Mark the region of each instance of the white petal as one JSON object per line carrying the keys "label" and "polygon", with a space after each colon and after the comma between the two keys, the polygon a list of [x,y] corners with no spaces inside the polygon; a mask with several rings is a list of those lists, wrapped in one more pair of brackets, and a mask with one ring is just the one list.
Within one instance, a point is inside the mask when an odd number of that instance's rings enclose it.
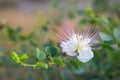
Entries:
{"label": "white petal", "polygon": [[72,56],[76,56],[76,52],[75,54],[74,52],[76,48],[77,47],[73,45],[73,42],[72,44],[69,40],[68,42],[61,42],[60,45],[62,49],[62,52],[65,52],[67,55]]}
{"label": "white petal", "polygon": [[70,39],[68,43],[69,48],[70,46],[71,51],[75,51],[77,47],[77,40],[76,35],[77,34],[73,35]]}
{"label": "white petal", "polygon": [[80,49],[82,50],[78,50],[79,52],[91,50],[91,47],[87,46],[82,46],[84,47]]}
{"label": "white petal", "polygon": [[94,55],[92,51],[91,50],[90,48],[89,50],[81,51],[79,51],[79,55],[77,57],[80,61],[84,63],[87,62],[92,59]]}
{"label": "white petal", "polygon": [[78,53],[70,52],[65,53],[70,56],[76,56],[77,54]]}
{"label": "white petal", "polygon": [[60,45],[61,49],[62,47],[62,52],[66,52],[66,50],[68,50],[67,46],[65,42],[61,42]]}
{"label": "white petal", "polygon": [[77,40],[75,35],[73,35],[69,40],[65,42],[63,40],[60,44],[61,48],[62,48],[62,52],[67,52],[65,53],[70,52],[74,52],[77,48]]}
{"label": "white petal", "polygon": [[69,48],[69,51],[73,51],[74,52],[77,48],[76,44],[72,41],[69,41],[66,43],[68,48]]}
{"label": "white petal", "polygon": [[90,43],[90,39],[89,38],[85,38],[83,42],[84,45],[86,45]]}

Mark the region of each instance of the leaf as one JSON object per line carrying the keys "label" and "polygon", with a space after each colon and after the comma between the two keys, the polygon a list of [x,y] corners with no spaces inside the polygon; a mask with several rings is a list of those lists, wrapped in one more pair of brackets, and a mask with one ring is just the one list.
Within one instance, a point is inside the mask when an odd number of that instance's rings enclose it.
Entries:
{"label": "leaf", "polygon": [[52,7],[54,8],[58,7],[58,3],[54,0],[52,2]]}
{"label": "leaf", "polygon": [[18,56],[16,52],[12,52],[11,55],[12,59],[16,60],[14,59],[18,58]]}
{"label": "leaf", "polygon": [[95,55],[98,55],[96,56],[102,58],[102,56],[99,51],[93,50],[95,51],[93,51]]}
{"label": "leaf", "polygon": [[113,51],[113,49],[110,45],[106,43],[102,43],[102,45],[101,43],[102,47],[111,51]]}
{"label": "leaf", "polygon": [[22,40],[27,40],[27,36],[21,35],[18,37]]}
{"label": "leaf", "polygon": [[19,26],[15,31],[16,33],[20,33],[22,30],[21,26],[20,28]]}
{"label": "leaf", "polygon": [[64,62],[60,59],[58,58],[54,58],[54,62],[58,64],[63,67],[65,66]]}
{"label": "leaf", "polygon": [[82,18],[84,19],[80,20],[80,23],[85,24],[87,24],[88,21],[87,18]]}
{"label": "leaf", "polygon": [[91,24],[95,24],[97,22],[95,18],[90,18],[89,23]]}
{"label": "leaf", "polygon": [[14,33],[14,31],[11,27],[7,27],[7,31],[9,34],[10,35]]}
{"label": "leaf", "polygon": [[50,47],[46,47],[45,50],[47,53],[50,53]]}
{"label": "leaf", "polygon": [[6,29],[10,39],[14,41],[17,41],[17,35],[15,31],[15,30],[8,26]]}
{"label": "leaf", "polygon": [[24,55],[20,56],[20,60],[23,61],[27,59],[28,59],[28,55],[26,54],[22,54]]}
{"label": "leaf", "polygon": [[46,25],[42,25],[44,26],[41,26],[41,30],[45,31],[46,33],[48,31],[48,27]]}
{"label": "leaf", "polygon": [[117,45],[120,49],[120,40]]}
{"label": "leaf", "polygon": [[47,69],[48,68],[48,64],[47,64],[43,62],[38,62],[37,61],[36,66]]}
{"label": "leaf", "polygon": [[112,39],[112,37],[102,32],[99,33],[100,38],[104,41],[111,41]]}
{"label": "leaf", "polygon": [[109,20],[107,18],[103,18],[102,20],[103,24],[109,24]]}
{"label": "leaf", "polygon": [[30,40],[29,39],[29,43],[33,46],[37,46],[37,45],[36,41]]}
{"label": "leaf", "polygon": [[21,62],[19,57],[18,56],[16,52],[12,52],[11,55],[12,58],[15,62],[20,63]]}
{"label": "leaf", "polygon": [[75,61],[71,60],[69,61],[71,65],[75,67],[77,70],[79,66],[78,65]]}
{"label": "leaf", "polygon": [[54,47],[47,47],[46,50],[47,53],[51,54],[52,57],[55,57],[57,54],[57,49]]}
{"label": "leaf", "polygon": [[37,59],[42,59],[46,58],[46,54],[42,51],[41,52],[39,48],[36,49]]}
{"label": "leaf", "polygon": [[81,9],[82,10],[78,10],[77,13],[79,15],[84,15],[85,13],[85,11]]}
{"label": "leaf", "polygon": [[113,31],[113,33],[116,38],[116,39],[120,39],[120,30],[117,28],[116,27]]}
{"label": "leaf", "polygon": [[75,16],[73,12],[71,11],[69,12],[68,13],[68,17],[71,19],[73,19]]}
{"label": "leaf", "polygon": [[93,14],[93,9],[92,8],[88,8],[85,10],[86,14],[90,15]]}
{"label": "leaf", "polygon": [[1,31],[4,27],[1,23],[0,25],[0,29]]}

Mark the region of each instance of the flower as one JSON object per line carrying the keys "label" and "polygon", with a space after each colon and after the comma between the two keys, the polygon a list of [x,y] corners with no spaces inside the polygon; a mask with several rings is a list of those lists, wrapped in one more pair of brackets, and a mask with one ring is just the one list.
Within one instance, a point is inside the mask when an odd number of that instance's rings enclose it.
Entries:
{"label": "flower", "polygon": [[77,56],[77,57],[80,61],[84,63],[87,62],[93,58],[94,56],[91,46],[94,45],[94,42],[92,42],[97,35],[99,33],[94,31],[90,28],[91,29],[87,29],[89,30],[85,33],[87,34],[80,33],[82,34],[78,33],[75,33],[73,29],[71,27],[67,26],[65,26],[62,32],[63,32],[63,34],[60,40],[60,47],[62,48],[62,52],[65,53],[70,56]]}

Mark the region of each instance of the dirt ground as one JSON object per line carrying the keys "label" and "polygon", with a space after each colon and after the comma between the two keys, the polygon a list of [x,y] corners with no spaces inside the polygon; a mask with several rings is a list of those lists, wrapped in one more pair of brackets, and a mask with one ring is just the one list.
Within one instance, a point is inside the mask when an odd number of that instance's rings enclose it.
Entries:
{"label": "dirt ground", "polygon": [[[41,2],[21,2],[18,4],[17,5],[17,6],[11,8],[11,7],[4,8],[0,9],[0,23],[5,24],[3,23],[7,23],[9,24],[13,27],[15,28],[19,26],[21,26],[22,27],[24,32],[27,33],[31,32],[35,26],[37,22],[37,25],[40,21],[41,22],[38,16],[38,13],[41,12],[42,12],[43,16],[47,17],[51,14],[49,12],[51,8],[50,5],[51,4],[50,1],[43,1]],[[66,9],[66,6],[70,7],[70,5],[72,5],[74,1],[75,0],[71,0],[71,3],[70,1],[68,5],[68,2],[63,0],[64,1],[59,1],[58,5],[59,3],[60,5],[62,4]],[[83,5],[87,3],[83,0],[80,0],[80,6],[77,6],[82,8],[87,6]]]}

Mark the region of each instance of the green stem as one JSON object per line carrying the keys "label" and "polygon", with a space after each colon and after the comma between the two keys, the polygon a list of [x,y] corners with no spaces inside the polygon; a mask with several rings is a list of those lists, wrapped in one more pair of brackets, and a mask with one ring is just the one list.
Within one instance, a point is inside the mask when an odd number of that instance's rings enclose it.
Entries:
{"label": "green stem", "polygon": [[21,63],[21,65],[26,66],[32,67],[36,67],[36,65],[32,64]]}

